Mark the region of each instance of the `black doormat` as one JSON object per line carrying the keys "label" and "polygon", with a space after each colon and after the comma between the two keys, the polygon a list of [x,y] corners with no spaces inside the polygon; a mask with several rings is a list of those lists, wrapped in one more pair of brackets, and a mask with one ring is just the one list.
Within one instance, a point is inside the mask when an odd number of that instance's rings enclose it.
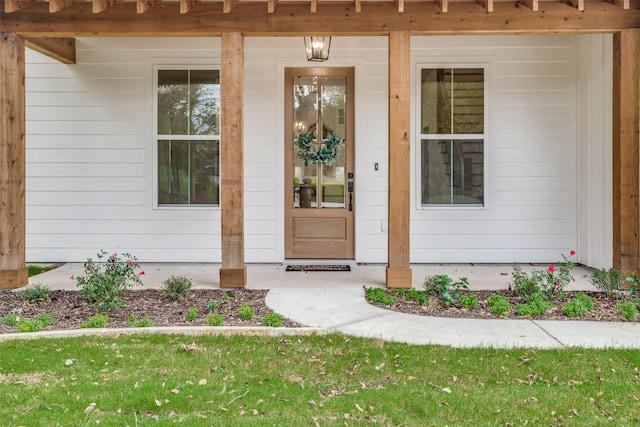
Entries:
{"label": "black doormat", "polygon": [[289,265],[286,267],[286,271],[300,271],[304,272],[309,271],[351,271],[350,266],[348,265]]}

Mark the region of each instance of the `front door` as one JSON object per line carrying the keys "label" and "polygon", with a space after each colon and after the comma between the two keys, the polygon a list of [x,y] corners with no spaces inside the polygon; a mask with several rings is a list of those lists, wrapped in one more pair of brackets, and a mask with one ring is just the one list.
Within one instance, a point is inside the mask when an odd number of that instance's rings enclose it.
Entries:
{"label": "front door", "polygon": [[342,259],[354,259],[354,149],[353,68],[291,68],[285,70],[285,178],[285,258]]}

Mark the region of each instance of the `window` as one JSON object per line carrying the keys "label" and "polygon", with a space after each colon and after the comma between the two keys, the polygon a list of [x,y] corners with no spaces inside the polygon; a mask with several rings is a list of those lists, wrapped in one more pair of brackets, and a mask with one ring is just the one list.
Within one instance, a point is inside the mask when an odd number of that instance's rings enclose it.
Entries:
{"label": "window", "polygon": [[453,205],[484,206],[484,156],[485,124],[484,68],[432,68],[421,70],[420,92],[421,176],[421,206],[448,206]]}
{"label": "window", "polygon": [[219,205],[219,183],[220,117],[220,79],[218,70],[204,69],[158,69],[156,91],[156,124],[155,140],[157,144],[157,174],[158,206],[173,206],[195,205],[214,206]]}

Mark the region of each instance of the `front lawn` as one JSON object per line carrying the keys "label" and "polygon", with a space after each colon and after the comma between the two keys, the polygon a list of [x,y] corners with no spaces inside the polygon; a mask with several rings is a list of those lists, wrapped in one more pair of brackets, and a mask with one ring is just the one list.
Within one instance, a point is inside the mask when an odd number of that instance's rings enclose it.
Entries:
{"label": "front lawn", "polygon": [[207,336],[138,335],[115,338],[84,337],[61,339],[13,340],[0,343],[0,426],[108,425],[113,426],[167,425],[171,424],[231,426],[342,426],[371,425],[397,426],[454,425],[637,425],[640,421],[640,353],[636,350],[533,350],[455,349],[439,346],[416,346],[336,335],[274,338],[237,336]]}

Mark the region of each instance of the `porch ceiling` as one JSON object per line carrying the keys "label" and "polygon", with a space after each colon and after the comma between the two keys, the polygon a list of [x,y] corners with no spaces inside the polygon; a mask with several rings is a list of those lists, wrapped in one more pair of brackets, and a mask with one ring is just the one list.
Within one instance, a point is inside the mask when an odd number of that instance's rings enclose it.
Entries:
{"label": "porch ceiling", "polygon": [[640,27],[640,0],[503,0],[397,0],[390,2],[375,0],[334,1],[330,0],[291,1],[287,0],[134,0],[130,1],[102,0],[0,0],[0,32],[12,32],[28,37],[125,36],[217,36],[224,32],[242,32],[246,35],[298,36],[304,34],[343,35],[383,35],[395,31],[407,31],[413,34],[494,34],[607,32]]}

